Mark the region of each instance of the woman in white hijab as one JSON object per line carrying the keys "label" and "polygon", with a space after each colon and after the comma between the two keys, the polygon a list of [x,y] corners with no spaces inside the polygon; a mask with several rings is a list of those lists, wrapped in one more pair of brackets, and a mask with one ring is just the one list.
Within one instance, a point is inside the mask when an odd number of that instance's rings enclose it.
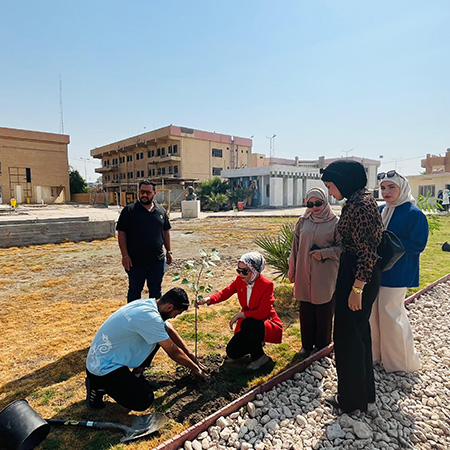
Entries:
{"label": "woman in white hijab", "polygon": [[402,371],[407,373],[420,369],[420,359],[414,347],[413,336],[404,303],[407,288],[419,286],[419,255],[425,249],[428,237],[428,222],[424,214],[415,204],[408,181],[394,170],[387,172],[378,174],[381,192],[386,204],[380,207],[384,228],[394,232],[401,240],[405,248],[405,254],[391,269],[382,273],[382,279],[378,296],[373,305],[370,320],[372,339],[372,350],[374,364],[381,363],[387,372]]}
{"label": "woman in white hijab", "polygon": [[233,316],[229,322],[230,330],[236,325],[234,335],[229,342],[226,349],[227,356],[231,359],[239,359],[249,354],[251,359],[248,369],[257,370],[270,361],[263,348],[265,342],[281,343],[283,325],[273,305],[275,299],[273,293],[273,282],[266,278],[261,273],[265,266],[265,259],[259,252],[250,252],[241,256],[236,269],[237,277],[228,287],[201,300],[197,301],[197,305],[205,304],[210,305],[224,301],[236,293],[242,310]]}
{"label": "woman in white hijab", "polygon": [[300,304],[300,323],[302,346],[298,355],[304,357],[309,356],[313,350],[319,350],[331,343],[333,308],[332,297],[335,289],[341,251],[340,244],[340,239],[337,229],[338,218],[331,209],[324,190],[318,187],[309,190],[306,195],[306,212],[298,221],[295,228],[293,243],[289,259],[289,280],[294,283],[294,297]]}

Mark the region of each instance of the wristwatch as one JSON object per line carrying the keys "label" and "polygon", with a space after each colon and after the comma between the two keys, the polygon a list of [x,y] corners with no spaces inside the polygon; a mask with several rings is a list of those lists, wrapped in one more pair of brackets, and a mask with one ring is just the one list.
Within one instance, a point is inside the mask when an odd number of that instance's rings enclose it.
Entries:
{"label": "wristwatch", "polygon": [[166,254],[172,254],[172,251],[167,251]]}
{"label": "wristwatch", "polygon": [[363,293],[363,288],[359,288],[355,286],[352,286],[352,290],[357,294],[359,295]]}

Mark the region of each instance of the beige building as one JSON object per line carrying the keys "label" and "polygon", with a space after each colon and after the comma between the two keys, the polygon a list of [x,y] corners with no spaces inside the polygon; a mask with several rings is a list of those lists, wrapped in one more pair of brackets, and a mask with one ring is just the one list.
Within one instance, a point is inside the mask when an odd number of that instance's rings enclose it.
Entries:
{"label": "beige building", "polygon": [[70,200],[68,152],[68,146],[70,139],[68,135],[57,134],[0,127],[0,203],[10,203],[11,199],[15,199],[17,203],[62,203]]}
{"label": "beige building", "polygon": [[422,195],[426,197],[429,194],[432,199],[436,198],[446,189],[450,189],[450,149],[447,150],[444,156],[427,154],[426,159],[421,161],[421,166],[425,169],[425,173],[419,175],[407,177],[410,184],[413,196],[417,198],[418,195]]}
{"label": "beige building", "polygon": [[171,125],[90,150],[91,157],[102,159],[102,167],[95,170],[102,175],[104,189],[109,195],[109,202],[124,204],[135,200],[138,183],[145,178],[155,181],[158,185],[171,190],[170,202],[175,202],[181,200],[186,186],[198,182],[202,182],[221,175],[222,170],[249,166],[252,161],[252,140],[250,139]]}

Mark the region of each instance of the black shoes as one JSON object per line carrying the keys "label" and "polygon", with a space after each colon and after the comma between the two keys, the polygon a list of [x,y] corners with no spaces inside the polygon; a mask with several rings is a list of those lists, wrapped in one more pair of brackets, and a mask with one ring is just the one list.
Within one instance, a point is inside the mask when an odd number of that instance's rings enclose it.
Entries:
{"label": "black shoes", "polygon": [[86,389],[87,393],[86,400],[87,404],[90,409],[102,409],[105,407],[105,403],[103,401],[103,395],[105,394],[105,390],[92,388],[90,379],[86,377],[85,382]]}
{"label": "black shoes", "polygon": [[325,402],[332,406],[336,408],[340,408],[340,405],[338,400],[338,396],[337,395],[333,395],[325,398]]}

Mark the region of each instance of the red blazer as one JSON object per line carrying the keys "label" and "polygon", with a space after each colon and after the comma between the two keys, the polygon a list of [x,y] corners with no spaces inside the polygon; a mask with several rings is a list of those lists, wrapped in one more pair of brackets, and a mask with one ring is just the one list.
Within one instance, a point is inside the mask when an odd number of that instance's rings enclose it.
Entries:
{"label": "red blazer", "polygon": [[[259,320],[263,320],[265,325],[265,331],[264,342],[281,343],[282,339],[282,331],[283,325],[281,320],[273,307],[274,300],[273,291],[273,283],[262,275],[255,280],[248,307],[247,304],[247,285],[239,276],[227,287],[220,291],[210,296],[210,304],[218,303],[226,300],[237,293],[240,304],[246,318],[253,318]],[[239,330],[243,319],[239,319],[235,329],[236,334]]]}

